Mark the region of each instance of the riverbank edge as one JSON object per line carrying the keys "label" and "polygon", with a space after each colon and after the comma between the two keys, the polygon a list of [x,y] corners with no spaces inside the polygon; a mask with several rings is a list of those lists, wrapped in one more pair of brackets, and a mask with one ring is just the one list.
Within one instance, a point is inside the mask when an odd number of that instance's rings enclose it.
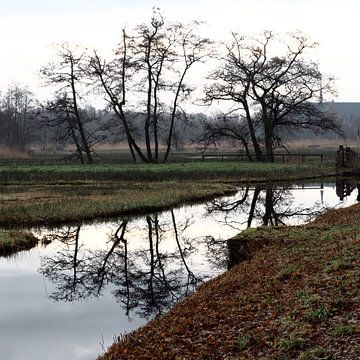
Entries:
{"label": "riverbank edge", "polygon": [[[145,191],[139,203],[116,203],[115,207],[112,200],[107,202],[101,199],[92,202],[83,197],[77,197],[67,202],[56,200],[52,205],[49,195],[43,205],[38,198],[37,202],[39,209],[28,210],[25,206],[18,206],[15,201],[12,207],[0,208],[0,226],[4,228],[38,226],[57,226],[67,223],[89,222],[96,219],[103,220],[119,217],[127,217],[140,216],[146,214],[165,211],[171,208],[194,204],[220,196],[233,195],[241,184],[282,183],[300,181],[309,181],[319,179],[327,179],[336,175],[332,167],[311,175],[297,172],[290,174],[279,173],[273,170],[266,170],[262,176],[250,177],[246,176],[223,178],[215,175],[213,179],[202,180],[189,178],[187,181],[199,186],[199,192],[189,193],[185,180],[177,180],[176,185],[183,185],[183,193],[173,198],[169,195],[166,200],[162,198],[149,203]],[[81,190],[82,182],[76,183],[58,178],[56,184],[36,183],[36,186],[52,186],[60,183],[78,185]],[[144,184],[158,184],[160,193],[162,185],[167,181],[149,181],[139,180]],[[94,180],[98,192],[102,186],[112,184],[116,185],[117,181],[109,181],[103,184]],[[63,213],[63,209],[71,209],[68,215]],[[207,187],[205,183],[212,184],[212,187]],[[35,207],[35,203],[30,203],[29,206]],[[11,186],[11,184],[3,184],[0,186]],[[127,180],[128,184],[136,180]],[[9,218],[9,212],[14,213]],[[23,215],[28,213],[29,217]],[[81,211],[85,208],[86,212]],[[85,185],[90,183],[86,181]]]}
{"label": "riverbank edge", "polygon": [[216,278],[202,285],[194,294],[178,303],[166,314],[152,321],[143,327],[119,339],[100,359],[104,360],[127,359],[240,359],[359,359],[360,353],[360,203],[347,208],[329,211],[307,225],[284,227],[263,227],[246,231],[234,238],[243,244],[253,244],[244,246],[242,252],[248,259]]}
{"label": "riverbank edge", "polygon": [[39,239],[35,237],[32,233],[24,231],[12,231],[0,230],[0,256],[9,256],[23,250],[28,250],[36,246],[39,240]]}

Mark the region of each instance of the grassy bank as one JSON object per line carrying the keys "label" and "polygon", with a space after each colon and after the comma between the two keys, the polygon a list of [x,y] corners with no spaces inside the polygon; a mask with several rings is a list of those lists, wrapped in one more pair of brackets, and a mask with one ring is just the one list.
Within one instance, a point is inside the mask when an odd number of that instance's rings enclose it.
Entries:
{"label": "grassy bank", "polygon": [[101,181],[118,180],[126,181],[130,180],[143,181],[184,180],[231,180],[238,179],[244,181],[285,180],[303,178],[309,178],[332,175],[336,172],[333,164],[315,162],[290,164],[275,163],[271,164],[261,163],[229,162],[222,162],[171,163],[165,164],[105,164],[83,165],[49,165],[43,166],[35,165],[31,166],[25,165],[6,165],[0,166],[0,183],[25,182],[44,182],[97,180]]}
{"label": "grassy bank", "polygon": [[209,199],[217,195],[229,194],[235,191],[235,185],[218,182],[209,183],[200,181],[196,182],[189,181],[145,182],[128,181],[124,182],[99,182],[90,181],[62,184],[21,185],[3,186],[0,196],[0,225],[5,226],[52,224],[119,216],[132,215],[161,210],[180,205],[186,203]]}
{"label": "grassy bank", "polygon": [[[310,224],[296,227],[261,228],[244,232],[237,239],[251,258],[215,279],[201,286],[195,294],[177,304],[169,313],[153,321],[114,344],[101,360],[126,359],[342,359],[360,359],[360,204],[346,209],[329,212]],[[249,242],[255,245],[248,246]]]}
{"label": "grassy bank", "polygon": [[161,210],[186,203],[198,201],[234,192],[238,183],[291,180],[317,177],[329,175],[333,172],[333,168],[325,164],[255,164],[232,162],[207,162],[203,163],[186,163],[122,165],[61,165],[35,166],[21,165],[0,167],[0,225],[9,226],[51,224],[142,213]]}
{"label": "grassy bank", "polygon": [[37,245],[38,239],[32,234],[27,232],[17,231],[12,231],[0,230],[0,256],[8,256],[22,250],[28,250]]}

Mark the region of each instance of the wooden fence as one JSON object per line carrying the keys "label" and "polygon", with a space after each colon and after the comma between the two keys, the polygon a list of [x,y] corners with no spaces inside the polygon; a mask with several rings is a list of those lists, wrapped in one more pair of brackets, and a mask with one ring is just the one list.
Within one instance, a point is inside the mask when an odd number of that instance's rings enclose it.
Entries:
{"label": "wooden fence", "polygon": [[[274,157],[275,161],[280,161],[284,163],[287,159],[291,159],[295,160],[297,159],[302,162],[309,158],[321,159],[320,160],[322,163],[324,159],[324,154],[274,154]],[[247,155],[243,154],[205,154],[201,155],[202,162],[203,161],[207,159],[221,159],[222,161],[233,158],[237,159],[241,161],[247,161],[248,159]],[[251,156],[255,157],[255,154]]]}

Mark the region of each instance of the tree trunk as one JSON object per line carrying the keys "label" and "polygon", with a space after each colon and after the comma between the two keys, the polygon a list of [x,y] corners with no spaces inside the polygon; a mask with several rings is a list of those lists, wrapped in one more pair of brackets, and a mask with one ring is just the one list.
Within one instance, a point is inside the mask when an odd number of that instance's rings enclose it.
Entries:
{"label": "tree trunk", "polygon": [[130,139],[127,139],[129,148],[130,150],[133,162],[134,163],[136,163],[136,155],[135,155],[133,147],[130,141],[128,140]]}
{"label": "tree trunk", "polygon": [[75,81],[76,77],[74,73],[74,65],[71,59],[71,86],[72,94],[73,106],[74,114],[76,118],[78,130],[80,134],[81,141],[86,155],[87,161],[87,163],[91,164],[94,162],[93,161],[91,153],[82,123],[81,117],[78,109],[77,100],[77,95],[75,87]]}
{"label": "tree trunk", "polygon": [[151,44],[152,38],[149,39],[146,55],[146,63],[148,68],[147,79],[148,84],[147,93],[146,116],[144,129],[145,137],[145,141],[147,153],[147,158],[149,162],[153,162],[152,152],[151,147],[150,133],[151,115],[152,93],[152,68],[150,62],[150,58]]}
{"label": "tree trunk", "polygon": [[67,121],[68,123],[69,129],[75,145],[76,147],[76,152],[77,156],[82,164],[86,163],[85,162],[82,152],[82,150],[81,146],[78,141],[75,131],[74,126],[71,121],[69,112],[66,110]]}
{"label": "tree trunk", "polygon": [[151,148],[150,133],[151,112],[151,92],[152,94],[151,85],[152,87],[151,80],[151,72],[149,75],[149,82],[148,86],[149,86],[148,90],[147,109],[147,113],[145,121],[144,131],[146,148],[147,154],[147,160],[150,162],[154,161],[153,160]]}
{"label": "tree trunk", "polygon": [[152,302],[155,302],[155,299],[153,285],[153,279],[155,275],[155,266],[154,247],[152,233],[153,233],[152,226],[152,221],[150,216],[147,216],[146,219],[148,226],[149,247],[150,257],[150,277],[149,282],[148,282],[151,299]]}
{"label": "tree trunk", "polygon": [[250,153],[247,141],[244,139],[243,138],[242,142],[245,149],[246,154],[249,161],[253,162],[253,159]]}
{"label": "tree trunk", "polygon": [[79,120],[78,123],[78,128],[81,138],[84,150],[86,155],[88,165],[93,163],[93,161],[91,153],[85,133],[84,129],[82,125],[81,120]]}
{"label": "tree trunk", "polygon": [[262,152],[258,141],[256,137],[255,131],[252,118],[247,104],[245,102],[244,105],[244,109],[246,113],[246,117],[250,134],[251,139],[253,146],[255,154],[256,161],[262,161]]}
{"label": "tree trunk", "polygon": [[251,224],[254,217],[256,205],[259,195],[261,191],[261,190],[260,186],[256,186],[254,190],[253,198],[251,203],[250,210],[247,223],[247,227],[251,227]]}
{"label": "tree trunk", "polygon": [[273,142],[271,141],[273,140],[272,133],[272,127],[267,125],[265,128],[265,139],[266,157],[266,162],[274,162],[273,146]]}
{"label": "tree trunk", "polygon": [[182,85],[184,81],[185,76],[189,68],[190,67],[186,66],[179,81],[175,95],[173,103],[173,107],[172,109],[170,126],[166,143],[167,143],[165,155],[163,160],[164,164],[167,160],[171,149],[173,133],[174,126],[179,97]]}
{"label": "tree trunk", "polygon": [[273,206],[272,202],[273,196],[273,190],[271,186],[267,186],[266,188],[265,205],[265,212],[263,216],[263,225],[266,226],[273,225],[272,218]]}

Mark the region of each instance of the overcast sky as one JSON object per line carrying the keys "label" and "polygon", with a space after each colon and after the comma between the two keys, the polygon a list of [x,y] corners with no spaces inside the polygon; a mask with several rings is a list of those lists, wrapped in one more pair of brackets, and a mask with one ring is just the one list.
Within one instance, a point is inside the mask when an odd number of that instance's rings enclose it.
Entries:
{"label": "overcast sky", "polygon": [[312,54],[312,59],[318,61],[322,72],[335,76],[338,93],[337,101],[360,101],[360,48],[358,35],[359,31],[360,0],[254,0],[250,1],[236,0],[128,0],[0,0],[1,53],[0,58],[0,87],[3,91],[13,81],[29,86],[37,95],[43,95],[45,90],[40,90],[40,82],[38,76],[39,69],[48,63],[54,55],[53,44],[66,42],[80,44],[87,47],[95,48],[108,55],[118,41],[123,26],[130,28],[135,25],[147,21],[151,15],[153,6],[160,7],[162,14],[170,20],[188,21],[193,19],[207,21],[207,35],[221,39],[228,39],[231,29],[246,34],[260,33],[263,29],[279,32],[290,32],[300,30],[320,44],[318,50]]}

